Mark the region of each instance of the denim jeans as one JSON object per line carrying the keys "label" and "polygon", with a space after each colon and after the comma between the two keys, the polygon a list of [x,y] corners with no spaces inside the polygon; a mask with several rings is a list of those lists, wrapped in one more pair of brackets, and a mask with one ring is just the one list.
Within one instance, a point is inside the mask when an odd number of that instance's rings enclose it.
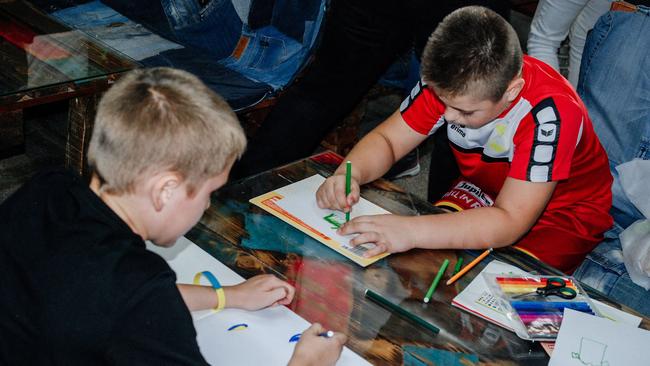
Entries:
{"label": "denim jeans", "polygon": [[[325,0],[277,0],[273,1],[255,0],[248,1],[236,0],[211,0],[202,5],[196,0],[160,0],[177,41],[213,56],[222,65],[241,74],[254,81],[266,83],[274,89],[280,89],[289,83],[304,63],[316,41],[325,11]],[[248,2],[248,10],[244,5]],[[239,46],[241,52],[236,51]]]}
{"label": "denim jeans", "polygon": [[621,246],[617,235],[635,221],[644,217],[629,200],[622,189],[616,166],[636,158],[650,159],[650,73],[650,36],[650,7],[639,6],[636,12],[609,11],[598,20],[588,37],[583,54],[578,90],[588,110],[596,132],[608,154],[611,171],[614,177],[612,214],[616,226],[606,234],[606,240],[593,251],[575,273],[576,277],[607,295],[650,316],[650,292],[636,285],[630,280],[622,261]]}
{"label": "denim jeans", "polygon": [[635,284],[630,278],[623,261],[623,257],[619,235],[622,230],[621,226],[615,225],[611,230],[605,233],[605,240],[596,247],[587,257],[573,274],[575,278],[601,292],[619,303],[624,304],[634,309],[645,316],[650,316],[650,292]]}

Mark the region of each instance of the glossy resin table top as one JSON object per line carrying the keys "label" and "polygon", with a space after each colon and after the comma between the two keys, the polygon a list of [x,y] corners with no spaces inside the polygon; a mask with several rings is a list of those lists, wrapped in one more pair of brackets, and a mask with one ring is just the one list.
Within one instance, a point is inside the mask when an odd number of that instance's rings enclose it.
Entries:
{"label": "glossy resin table top", "polygon": [[70,29],[24,1],[0,1],[0,61],[3,65],[0,69],[0,110],[18,109],[59,99],[67,98],[74,94],[80,95],[106,89],[106,81],[112,81],[115,75],[140,66],[136,62],[80,31]]}
{"label": "glossy resin table top", "polygon": [[[434,250],[415,250],[390,256],[365,268],[361,267],[261,209],[249,203],[249,199],[315,174],[327,176],[337,167],[340,157],[332,153],[326,153],[227,185],[213,196],[212,205],[200,222],[186,236],[219,260],[246,278],[262,273],[274,273],[297,287],[296,297],[289,307],[310,322],[320,322],[330,329],[348,333],[348,346],[374,364],[402,364],[404,357],[403,347],[411,346],[438,349],[475,355],[484,363],[504,365],[547,365],[549,358],[539,344],[522,340],[511,332],[452,306],[451,301],[480,271],[490,259],[499,259],[540,274],[558,274],[556,270],[513,249],[498,250],[454,284],[447,286],[441,283],[429,304],[423,304],[422,299],[444,259],[450,259],[452,266],[461,255],[467,264],[478,253],[466,251]],[[436,208],[386,181],[379,181],[363,187],[362,194],[365,198],[396,214],[411,215],[437,213]],[[365,289],[371,289],[441,329],[439,333],[435,334],[384,309],[364,296]],[[611,303],[595,292],[592,297]],[[648,329],[648,319],[644,319],[642,326]]]}

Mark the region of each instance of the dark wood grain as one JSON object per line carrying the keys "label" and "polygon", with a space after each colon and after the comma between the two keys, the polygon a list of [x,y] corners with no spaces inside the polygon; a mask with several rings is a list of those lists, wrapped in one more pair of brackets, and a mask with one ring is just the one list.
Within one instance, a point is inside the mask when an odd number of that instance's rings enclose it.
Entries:
{"label": "dark wood grain", "polygon": [[88,171],[86,155],[92,131],[93,121],[100,98],[100,94],[92,94],[88,96],[74,98],[69,101],[69,113],[65,157],[65,165],[84,177]]}

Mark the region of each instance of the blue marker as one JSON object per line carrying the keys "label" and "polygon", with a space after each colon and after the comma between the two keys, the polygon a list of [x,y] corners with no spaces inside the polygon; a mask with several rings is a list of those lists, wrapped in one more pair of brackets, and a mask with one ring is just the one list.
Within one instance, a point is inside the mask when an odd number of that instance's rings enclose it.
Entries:
{"label": "blue marker", "polygon": [[583,312],[593,313],[589,305],[585,302],[554,302],[520,301],[511,302],[512,307],[518,311],[539,311],[550,310],[555,309],[561,311],[565,308],[567,308]]}
{"label": "blue marker", "polygon": [[[325,332],[317,334],[319,336],[327,338],[331,338],[334,336],[334,332],[330,330],[330,331]],[[297,333],[299,334],[294,335],[290,338],[289,343],[296,342],[298,342],[300,339],[301,333]]]}
{"label": "blue marker", "polygon": [[334,332],[330,330],[331,331],[324,332],[317,335],[323,337],[328,338],[332,338],[334,336]]}

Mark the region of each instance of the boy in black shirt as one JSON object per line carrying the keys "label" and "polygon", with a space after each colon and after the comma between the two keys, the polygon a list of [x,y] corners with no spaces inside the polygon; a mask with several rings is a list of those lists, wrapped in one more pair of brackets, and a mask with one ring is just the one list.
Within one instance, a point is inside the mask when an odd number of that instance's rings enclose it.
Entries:
{"label": "boy in black shirt", "polygon": [[[214,289],[206,286],[176,285],[174,273],[163,259],[145,249],[145,239],[165,247],[171,245],[197,222],[210,203],[210,194],[225,183],[234,160],[242,154],[246,143],[244,134],[234,114],[223,100],[192,75],[178,70],[160,68],[134,71],[125,76],[106,93],[100,102],[88,155],[89,165],[94,173],[89,186],[71,172],[52,170],[37,175],[0,206],[0,364],[206,364],[198,348],[189,310],[230,307],[252,310],[292,302],[294,287],[270,275],[257,276],[237,286],[224,287],[225,301],[220,304]],[[335,364],[345,340],[345,335],[337,334],[331,340],[317,335],[324,330],[317,323],[307,330],[296,347],[291,364]]]}

